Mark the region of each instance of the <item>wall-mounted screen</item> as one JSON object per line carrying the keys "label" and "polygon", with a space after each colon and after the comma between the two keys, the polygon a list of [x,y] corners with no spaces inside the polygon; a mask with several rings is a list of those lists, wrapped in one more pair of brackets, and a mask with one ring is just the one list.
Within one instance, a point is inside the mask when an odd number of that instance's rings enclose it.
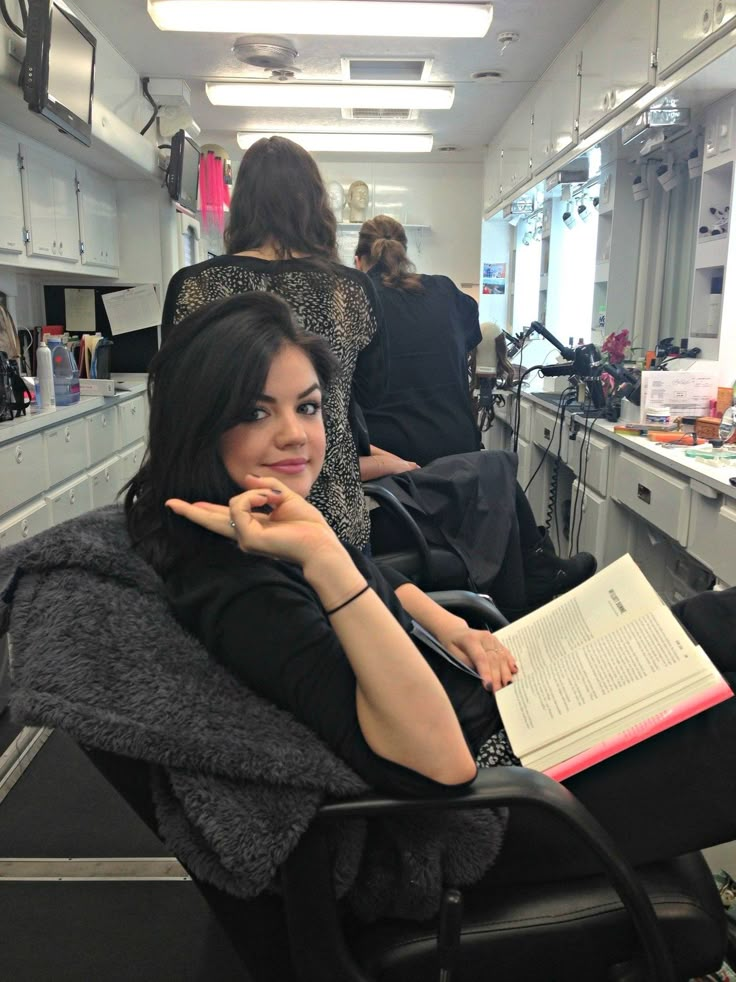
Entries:
{"label": "wall-mounted screen", "polygon": [[61,0],[29,0],[28,15],[27,43],[22,75],[24,97],[31,110],[45,116],[61,130],[88,146],[91,142],[91,129],[96,43],[96,39]]}
{"label": "wall-mounted screen", "polygon": [[197,210],[200,156],[200,149],[191,138],[187,136],[184,130],[178,130],[171,139],[171,153],[167,177],[167,185],[170,196],[183,208],[193,213]]}

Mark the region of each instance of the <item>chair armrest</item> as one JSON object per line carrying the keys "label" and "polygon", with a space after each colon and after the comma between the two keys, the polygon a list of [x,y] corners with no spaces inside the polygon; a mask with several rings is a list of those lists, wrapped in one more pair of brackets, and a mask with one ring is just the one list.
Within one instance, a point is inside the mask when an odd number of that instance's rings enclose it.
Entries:
{"label": "chair armrest", "polygon": [[[555,815],[564,821],[597,858],[631,917],[645,956],[649,979],[653,982],[675,982],[671,959],[649,898],[635,872],[603,827],[579,800],[562,785],[541,773],[526,768],[505,766],[481,770],[469,789],[453,797],[402,799],[371,793],[350,800],[325,802],[320,808],[315,822],[283,868],[287,905],[294,919],[296,900],[308,884],[315,912],[327,899],[317,900],[317,881],[321,880],[321,888],[332,891],[331,878],[317,873],[317,865],[327,865],[328,855],[324,842],[318,845],[319,827],[324,823],[339,819],[382,817],[432,810],[458,810],[524,804]],[[363,980],[363,976],[350,960],[342,940],[338,940],[337,915],[333,913],[335,933],[331,942],[338,945],[340,956],[349,958],[351,972],[344,975],[345,979]]]}
{"label": "chair armrest", "polygon": [[492,630],[506,626],[509,622],[489,596],[462,590],[448,590],[446,591],[432,591],[427,594],[437,603],[444,608],[460,613],[474,615],[480,619]]}
{"label": "chair armrest", "polygon": [[391,516],[403,526],[411,538],[421,564],[421,576],[419,585],[432,582],[432,562],[430,550],[425,537],[417,523],[406,508],[392,492],[378,483],[369,481],[362,484],[364,494],[381,504]]}

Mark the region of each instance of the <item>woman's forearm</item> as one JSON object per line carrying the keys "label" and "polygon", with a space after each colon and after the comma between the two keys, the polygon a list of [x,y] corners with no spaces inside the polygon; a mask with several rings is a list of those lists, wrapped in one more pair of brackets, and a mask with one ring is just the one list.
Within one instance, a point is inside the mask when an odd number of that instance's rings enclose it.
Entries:
{"label": "woman's forearm", "polygon": [[[463,783],[474,778],[476,769],[454,709],[441,683],[395,617],[372,590],[368,590],[333,614],[330,620],[356,676],[356,707],[361,730],[371,749],[380,756],[448,785]],[[345,551],[343,556],[336,554],[305,565],[305,575],[328,611],[362,589],[366,582]]]}

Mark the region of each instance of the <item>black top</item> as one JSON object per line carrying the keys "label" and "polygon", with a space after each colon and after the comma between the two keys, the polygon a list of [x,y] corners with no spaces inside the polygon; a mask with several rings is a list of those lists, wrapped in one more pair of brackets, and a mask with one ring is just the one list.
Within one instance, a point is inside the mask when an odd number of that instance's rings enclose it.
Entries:
{"label": "black top", "polygon": [[461,292],[446,276],[421,276],[424,292],[413,292],[382,286],[380,264],[373,267],[368,274],[375,286],[383,309],[391,354],[387,391],[379,405],[363,406],[372,445],[423,465],[441,456],[480,450],[480,434],[473,414],[468,383],[467,354],[481,342],[478,307],[472,298]]}
{"label": "black top", "polygon": [[274,261],[242,256],[220,256],[202,263],[181,269],[172,277],[167,290],[162,318],[162,335],[164,339],[179,321],[205,304],[251,290],[273,292],[284,298],[290,305],[306,330],[326,338],[344,369],[325,395],[324,412],[326,435],[325,463],[310,496],[341,540],[361,548],[368,543],[369,524],[361,487],[357,456],[350,432],[348,413],[352,385],[355,398],[364,406],[376,405],[384,395],[388,356],[381,312],[371,281],[361,272],[335,263],[318,265],[305,259]]}
{"label": "black top", "polygon": [[[168,597],[180,622],[201,640],[211,655],[254,691],[288,711],[312,730],[374,788],[390,793],[414,795],[452,793],[463,790],[468,785],[445,786],[374,754],[366,742],[359,727],[355,703],[355,675],[319,600],[297,565],[241,552],[231,542],[211,540],[198,556],[179,564],[166,580]],[[418,645],[449,694],[473,754],[500,725],[493,695],[485,691],[479,681],[448,663],[429,649]],[[350,549],[352,560],[407,631],[412,623],[392,591],[406,580],[394,571],[381,571],[356,550]]]}

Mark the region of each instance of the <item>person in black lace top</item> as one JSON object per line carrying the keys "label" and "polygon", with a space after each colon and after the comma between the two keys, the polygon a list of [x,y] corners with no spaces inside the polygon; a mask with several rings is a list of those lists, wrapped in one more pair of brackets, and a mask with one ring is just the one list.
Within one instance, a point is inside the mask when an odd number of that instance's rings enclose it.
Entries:
{"label": "person in black lace top", "polygon": [[287,300],[306,330],[326,338],[343,369],[326,394],[327,448],[325,464],[310,496],[341,540],[362,549],[369,541],[368,515],[361,488],[359,466],[348,417],[352,385],[355,398],[364,409],[378,404],[383,398],[388,361],[380,308],[373,285],[365,274],[338,264],[336,246],[336,223],[321,176],[311,156],[298,145],[278,136],[258,141],[244,155],[236,179],[225,237],[227,254],[178,271],[171,280],[165,298],[161,335],[165,339],[182,319],[212,301],[250,291],[274,292]]}

